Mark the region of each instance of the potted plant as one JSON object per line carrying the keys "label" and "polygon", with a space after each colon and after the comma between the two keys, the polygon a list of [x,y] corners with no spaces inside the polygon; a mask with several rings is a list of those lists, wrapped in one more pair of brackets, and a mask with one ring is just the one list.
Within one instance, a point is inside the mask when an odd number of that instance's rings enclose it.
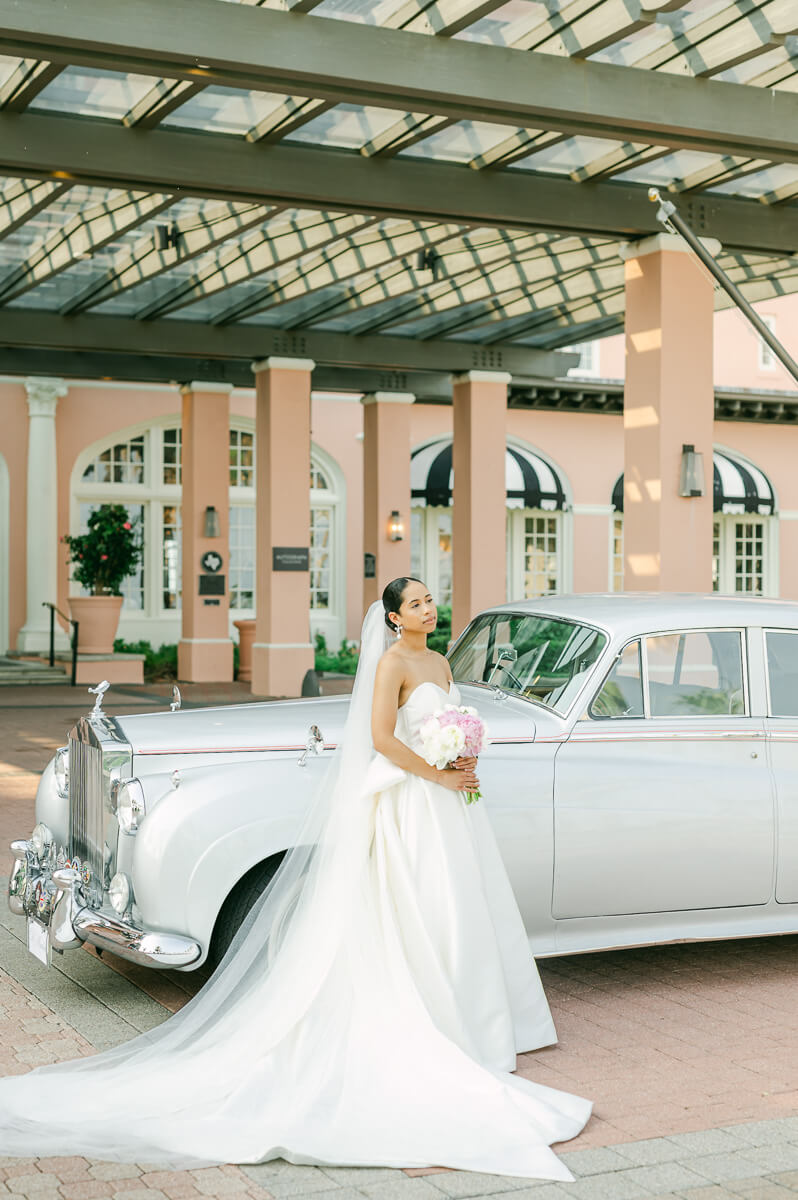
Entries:
{"label": "potted plant", "polygon": [[91,595],[69,598],[71,618],[79,623],[79,651],[91,654],[112,654],[123,601],[120,584],[135,572],[142,555],[141,545],[126,508],[118,504],[104,504],[90,514],[87,533],[75,536],[65,535],[62,539],[69,551],[69,562],[74,565],[73,579],[89,591]]}

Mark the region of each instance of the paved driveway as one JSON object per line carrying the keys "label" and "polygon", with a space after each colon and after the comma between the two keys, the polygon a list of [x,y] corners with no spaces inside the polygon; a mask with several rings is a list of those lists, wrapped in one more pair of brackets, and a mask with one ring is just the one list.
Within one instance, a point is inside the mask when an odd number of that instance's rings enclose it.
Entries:
{"label": "paved driveway", "polygon": [[[627,1200],[659,1194],[716,1200],[735,1194],[770,1200],[798,1189],[798,1057],[798,936],[658,947],[545,960],[539,964],[561,1040],[558,1046],[519,1057],[518,1071],[534,1080],[594,1098],[595,1114],[584,1134],[567,1146],[567,1161],[580,1180],[572,1185],[534,1185],[537,1200],[571,1196],[584,1200]],[[113,1044],[159,1022],[182,1005],[198,984],[196,976],[144,971],[106,955],[102,962],[88,949],[67,954],[49,973],[32,961],[22,945],[20,923],[4,912],[0,918],[1,1070],[8,1072]],[[245,1194],[281,1197],[334,1189],[334,1200],[366,1196],[374,1200],[436,1200],[533,1187],[532,1183],[456,1172],[326,1170],[275,1165],[210,1173],[111,1174],[127,1170],[68,1160],[52,1185],[37,1178],[49,1170],[43,1159],[24,1191],[18,1162],[2,1168],[17,1173],[7,1181],[12,1193],[80,1199],[125,1194],[125,1200],[157,1200],[158,1196]],[[63,687],[52,701],[42,693],[25,706],[0,688],[0,845],[30,829],[37,774],[86,704]],[[106,701],[110,711],[163,705],[162,697],[138,697],[128,689]]]}

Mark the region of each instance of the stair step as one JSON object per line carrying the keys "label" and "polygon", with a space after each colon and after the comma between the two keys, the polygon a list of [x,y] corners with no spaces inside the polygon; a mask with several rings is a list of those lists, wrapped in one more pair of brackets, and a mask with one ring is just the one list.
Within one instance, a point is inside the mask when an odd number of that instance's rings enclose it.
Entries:
{"label": "stair step", "polygon": [[0,685],[49,684],[57,684],[70,682],[65,671],[47,666],[39,666],[33,664],[10,666],[0,665]]}

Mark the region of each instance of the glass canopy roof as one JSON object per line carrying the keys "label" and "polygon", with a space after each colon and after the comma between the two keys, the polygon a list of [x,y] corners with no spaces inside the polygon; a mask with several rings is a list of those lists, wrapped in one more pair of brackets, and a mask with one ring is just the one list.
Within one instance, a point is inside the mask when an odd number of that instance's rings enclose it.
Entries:
{"label": "glass canopy roof", "polygon": [[[617,331],[623,326],[624,286],[620,244],[643,233],[619,215],[617,230],[571,222],[568,205],[557,220],[517,223],[504,214],[504,192],[523,181],[544,187],[556,182],[574,196],[615,195],[625,204],[648,184],[660,187],[694,220],[699,200],[710,206],[699,233],[713,237],[713,214],[732,201],[748,201],[757,218],[798,211],[798,154],[711,149],[686,135],[682,146],[635,140],[634,121],[611,137],[606,129],[549,127],[457,117],[447,105],[414,113],[380,99],[368,104],[354,88],[350,100],[203,80],[204,65],[163,77],[152,61],[115,70],[82,54],[18,58],[0,35],[0,120],[69,119],[85,123],[88,145],[97,129],[140,130],[136,144],[145,160],[152,138],[184,155],[189,134],[197,156],[243,142],[260,152],[268,174],[270,149],[278,143],[300,163],[315,150],[336,151],[342,172],[404,163],[433,187],[445,167],[462,169],[462,180],[485,177],[496,198],[495,216],[469,215],[439,199],[435,213],[413,214],[397,191],[397,207],[352,199],[336,208],[297,186],[296,194],[272,198],[230,178],[223,189],[195,176],[180,188],[131,160],[130,179],[87,164],[85,177],[39,164],[29,173],[5,158],[0,135],[0,304],[27,312],[304,330],[554,348]],[[230,6],[290,10],[316,35],[323,19],[471,44],[488,61],[495,47],[634,70],[642,97],[653,74],[699,79],[740,85],[794,96],[798,93],[798,2],[786,0],[435,0],[222,0]],[[718,259],[752,302],[798,289],[798,263],[783,222],[774,222],[742,245],[726,237]],[[136,0],[126,3],[129,28],[134,25]]]}

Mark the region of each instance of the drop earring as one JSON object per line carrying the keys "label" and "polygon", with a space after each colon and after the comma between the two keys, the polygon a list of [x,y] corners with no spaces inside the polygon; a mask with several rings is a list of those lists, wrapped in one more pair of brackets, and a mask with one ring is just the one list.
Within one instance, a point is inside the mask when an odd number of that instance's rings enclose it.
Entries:
{"label": "drop earring", "polygon": [[396,633],[397,638],[401,638],[402,636],[402,628],[404,627],[398,626],[397,629],[397,635]]}

